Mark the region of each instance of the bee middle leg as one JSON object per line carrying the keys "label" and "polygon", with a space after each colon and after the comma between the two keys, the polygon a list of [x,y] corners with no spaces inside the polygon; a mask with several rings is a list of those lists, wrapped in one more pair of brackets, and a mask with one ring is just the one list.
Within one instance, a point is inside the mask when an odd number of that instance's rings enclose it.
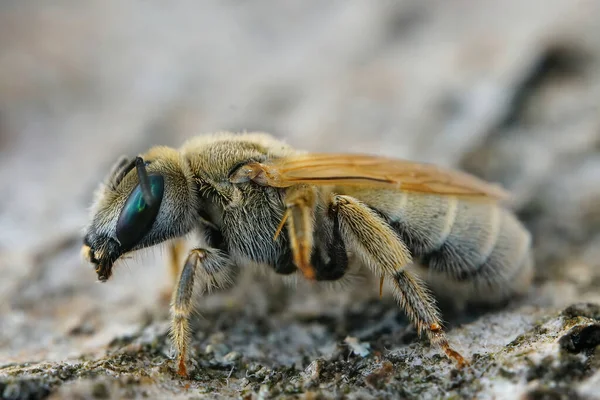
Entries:
{"label": "bee middle leg", "polygon": [[188,377],[186,362],[191,334],[189,320],[193,310],[194,293],[200,294],[229,286],[232,282],[231,273],[236,271],[232,262],[223,251],[215,249],[192,249],[189,254],[181,273],[177,287],[173,290],[171,308],[172,319],[170,335],[178,353],[178,374],[184,377]]}
{"label": "bee middle leg", "polygon": [[307,279],[312,280],[316,279],[315,270],[311,263],[311,257],[313,246],[314,212],[316,197],[314,189],[309,186],[302,185],[290,187],[286,193],[285,199],[286,211],[280,226],[280,230],[286,222],[294,264],[299,268]]}
{"label": "bee middle leg", "polygon": [[[314,269],[314,279],[317,281],[336,281],[342,278],[346,273],[348,269],[349,261],[345,245],[341,233],[337,213],[330,216],[333,222],[331,240],[323,242],[327,243],[325,250],[325,258],[320,252],[313,249],[310,260],[311,264]],[[277,274],[288,275],[297,271],[292,255],[292,249],[286,250],[274,266]],[[329,229],[329,227],[324,227],[324,229]]]}
{"label": "bee middle leg", "polygon": [[391,227],[372,210],[367,206],[351,196],[334,195],[330,205],[331,212],[338,215],[341,231],[346,241],[359,251],[366,264],[383,276],[390,277],[395,285],[395,297],[402,308],[416,327],[419,334],[426,333],[431,343],[439,346],[449,358],[454,360],[460,368],[469,363],[456,351],[451,348],[441,325],[441,318],[434,299],[420,279],[403,268],[411,262],[411,255],[409,250]]}

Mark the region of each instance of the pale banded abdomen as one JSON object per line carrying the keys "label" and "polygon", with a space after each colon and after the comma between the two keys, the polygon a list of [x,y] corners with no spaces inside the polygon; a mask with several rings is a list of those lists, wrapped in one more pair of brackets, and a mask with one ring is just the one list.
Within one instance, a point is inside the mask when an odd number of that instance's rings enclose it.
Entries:
{"label": "pale banded abdomen", "polygon": [[393,211],[388,209],[387,217],[391,226],[396,230],[415,258],[434,272],[441,273],[456,281],[469,281],[479,287],[514,289],[523,285],[527,286],[529,282],[517,282],[524,279],[529,280],[531,275],[530,235],[512,213],[493,202],[468,198],[403,193],[399,197]]}

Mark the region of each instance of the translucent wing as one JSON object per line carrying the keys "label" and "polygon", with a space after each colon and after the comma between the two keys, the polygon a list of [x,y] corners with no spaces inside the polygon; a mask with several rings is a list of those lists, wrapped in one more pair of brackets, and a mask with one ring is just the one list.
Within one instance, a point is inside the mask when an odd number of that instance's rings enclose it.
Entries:
{"label": "translucent wing", "polygon": [[370,155],[310,153],[301,155],[282,158],[263,164],[248,164],[245,174],[257,183],[275,187],[287,187],[302,183],[317,185],[357,185],[378,186],[405,191],[451,195],[473,196],[499,200],[507,199],[508,195],[501,187],[488,183],[469,174],[428,164]]}

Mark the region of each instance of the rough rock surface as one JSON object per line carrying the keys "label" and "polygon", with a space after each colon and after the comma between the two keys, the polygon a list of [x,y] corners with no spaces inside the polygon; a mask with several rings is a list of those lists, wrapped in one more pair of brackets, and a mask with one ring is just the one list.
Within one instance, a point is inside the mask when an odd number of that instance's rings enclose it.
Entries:
{"label": "rough rock surface", "polygon": [[[276,398],[506,398],[549,399],[600,398],[600,27],[600,2],[592,0],[341,2],[178,2],[166,4],[153,1],[8,1],[0,3],[0,236],[0,397],[8,399],[69,398]],[[379,300],[376,279],[357,281],[352,287],[336,291],[299,282],[295,290],[267,274],[248,273],[234,290],[203,298],[195,324],[193,372],[188,382],[174,375],[168,331],[168,308],[160,295],[170,286],[160,251],[121,264],[109,284],[97,284],[93,270],[79,260],[81,233],[95,186],[120,154],[134,154],[154,144],[177,145],[190,136],[217,130],[264,130],[306,149],[373,152],[458,167],[504,185],[515,193],[512,206],[534,235],[537,280],[527,296],[490,309],[458,308],[443,302],[450,340],[472,360],[472,368],[460,371],[415,333],[387,293]]]}

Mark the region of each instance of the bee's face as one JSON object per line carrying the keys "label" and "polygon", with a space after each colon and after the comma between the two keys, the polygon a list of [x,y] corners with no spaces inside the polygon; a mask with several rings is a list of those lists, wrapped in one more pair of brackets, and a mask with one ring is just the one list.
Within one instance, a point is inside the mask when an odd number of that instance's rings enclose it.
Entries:
{"label": "bee's face", "polygon": [[150,246],[189,232],[193,225],[194,188],[178,163],[172,163],[176,160],[163,155],[159,161],[146,163],[149,190],[144,193],[135,168],[125,174],[120,181],[101,186],[93,212],[92,221],[86,232],[82,253],[85,259],[94,264],[100,281],[105,281],[111,276],[114,263],[125,253]]}

